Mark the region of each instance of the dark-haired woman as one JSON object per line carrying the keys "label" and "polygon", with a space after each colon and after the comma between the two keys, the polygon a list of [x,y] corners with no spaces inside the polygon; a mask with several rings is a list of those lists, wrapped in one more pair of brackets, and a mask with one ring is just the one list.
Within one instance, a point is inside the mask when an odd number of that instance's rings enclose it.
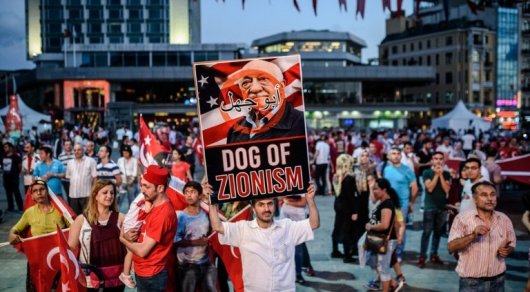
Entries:
{"label": "dark-haired woman", "polygon": [[390,264],[393,251],[396,245],[397,236],[394,227],[394,222],[396,214],[395,210],[396,208],[394,201],[397,201],[391,198],[391,193],[395,194],[392,189],[388,180],[381,178],[382,179],[377,179],[373,190],[375,198],[380,201],[380,202],[372,214],[370,220],[366,225],[366,230],[369,232],[374,232],[389,237],[387,244],[386,253],[382,254],[372,254],[377,257],[377,270],[382,286],[383,291],[389,291],[391,287],[396,285],[391,276],[391,268]]}

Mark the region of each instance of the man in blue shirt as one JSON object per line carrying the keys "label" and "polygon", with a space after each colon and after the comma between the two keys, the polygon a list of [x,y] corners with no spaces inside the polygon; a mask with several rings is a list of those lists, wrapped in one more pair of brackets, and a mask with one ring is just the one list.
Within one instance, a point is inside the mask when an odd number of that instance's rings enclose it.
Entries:
{"label": "man in blue shirt", "polygon": [[[416,181],[416,177],[413,171],[408,166],[401,164],[401,151],[398,147],[393,147],[388,154],[388,164],[381,172],[383,177],[386,178],[397,193],[400,201],[401,209],[404,218],[408,218],[408,214],[413,212],[414,208],[414,204],[418,190],[418,187]],[[396,252],[399,259],[402,259],[402,257],[406,240],[406,232],[403,236],[403,243],[397,247]]]}
{"label": "man in blue shirt", "polygon": [[49,146],[44,146],[39,149],[39,154],[41,162],[36,165],[33,174],[33,178],[38,177],[47,182],[48,187],[53,191],[53,193],[59,196],[62,196],[62,188],[61,179],[65,177],[65,170],[64,166],[61,162],[57,160],[52,158],[52,150]]}

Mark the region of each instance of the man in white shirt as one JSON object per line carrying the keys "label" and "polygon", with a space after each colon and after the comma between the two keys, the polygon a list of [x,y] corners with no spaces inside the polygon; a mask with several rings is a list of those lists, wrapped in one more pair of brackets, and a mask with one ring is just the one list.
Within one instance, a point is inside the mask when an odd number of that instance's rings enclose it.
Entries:
{"label": "man in white shirt", "polygon": [[317,195],[326,195],[327,179],[328,181],[327,170],[329,164],[330,166],[330,147],[327,141],[327,137],[326,133],[321,133],[320,139],[316,144],[315,148],[315,152],[312,163],[316,164],[315,165],[315,181],[317,190],[316,191]]}
{"label": "man in white shirt", "polygon": [[459,213],[463,213],[470,210],[474,210],[476,208],[475,203],[473,199],[472,192],[472,186],[479,181],[488,180],[482,176],[481,171],[481,160],[477,158],[473,157],[467,159],[464,166],[467,178],[468,178],[463,187],[462,196],[460,206]]}
{"label": "man in white shirt", "polygon": [[443,138],[443,143],[436,148],[436,151],[444,153],[445,159],[448,159],[450,153],[453,152],[453,148],[451,145],[450,137],[447,137],[447,136]]}
{"label": "man in white shirt", "polygon": [[33,182],[33,176],[32,174],[34,170],[36,164],[40,162],[39,156],[35,152],[35,148],[33,142],[28,142],[24,144],[24,151],[25,153],[22,159],[22,167],[23,181],[26,194],[28,190]]}
{"label": "man in white shirt", "polygon": [[[255,219],[251,221],[221,222],[217,213],[217,205],[211,204],[209,215],[212,229],[218,233],[219,243],[239,247],[241,254],[244,286],[244,291],[285,291],[294,292],[296,288],[295,281],[300,282],[295,276],[295,265],[294,258],[295,246],[314,238],[313,230],[320,226],[319,214],[314,199],[315,194],[313,185],[311,185],[306,196],[307,204],[309,211],[309,218],[301,221],[294,221],[287,219],[274,220],[275,205],[272,198],[251,201],[251,205],[255,215]],[[211,195],[211,189],[206,185],[204,194]]]}
{"label": "man in white shirt", "polygon": [[81,214],[91,193],[92,185],[97,176],[96,169],[96,164],[95,160],[84,155],[83,148],[80,143],[76,143],[73,148],[74,158],[68,162],[66,169],[66,178],[70,179],[68,201],[73,210],[77,214]]}
{"label": "man in white shirt", "polygon": [[407,166],[414,172],[415,172],[415,167],[417,163],[417,159],[414,152],[413,151],[413,147],[411,143],[409,142],[405,142],[403,146],[402,154],[401,159],[401,164],[403,164]]}

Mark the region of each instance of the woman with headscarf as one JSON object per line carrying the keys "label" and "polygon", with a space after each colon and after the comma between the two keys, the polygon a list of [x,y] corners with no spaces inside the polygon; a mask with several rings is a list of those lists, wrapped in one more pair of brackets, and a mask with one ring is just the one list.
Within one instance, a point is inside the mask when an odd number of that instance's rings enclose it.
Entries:
{"label": "woman with headscarf", "polygon": [[[125,285],[120,281],[119,276],[123,270],[123,266],[126,250],[124,246],[119,239],[120,235],[120,231],[124,218],[123,214],[119,213],[117,208],[116,189],[115,185],[111,181],[105,180],[98,180],[94,185],[91,192],[88,203],[83,214],[78,216],[71,227],[68,242],[70,247],[74,250],[80,246],[80,252],[79,257],[81,263],[95,266],[100,270],[104,277],[105,287],[104,291],[124,291]],[[95,286],[89,278],[87,278],[87,283],[91,288]]]}
{"label": "woman with headscarf", "polygon": [[365,230],[365,224],[368,222],[370,214],[369,209],[369,202],[370,192],[369,177],[375,174],[375,165],[370,161],[369,156],[370,155],[368,151],[363,151],[359,157],[359,162],[356,166],[354,170],[354,175],[357,189],[358,193],[358,220],[354,223],[353,232],[354,236],[353,237],[354,243],[357,243],[359,239]]}
{"label": "woman with headscarf", "polygon": [[[353,221],[358,220],[358,210],[359,204],[358,199],[359,197],[355,180],[353,173],[353,157],[347,154],[341,154],[336,161],[336,172],[333,178],[333,184],[336,191],[336,197],[334,207],[336,214],[334,228],[332,235],[332,258],[336,258],[343,257],[344,263],[350,263],[354,262],[351,251],[353,241],[352,232]],[[344,254],[341,254],[338,249],[339,242],[343,244]]]}

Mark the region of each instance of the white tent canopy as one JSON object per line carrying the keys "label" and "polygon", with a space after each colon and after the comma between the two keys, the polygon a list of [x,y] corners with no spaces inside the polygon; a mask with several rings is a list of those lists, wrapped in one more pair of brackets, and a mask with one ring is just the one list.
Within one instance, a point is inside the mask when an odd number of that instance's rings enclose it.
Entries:
{"label": "white tent canopy", "polygon": [[[21,115],[23,123],[23,131],[30,130],[33,125],[38,127],[40,122],[44,121],[51,124],[51,116],[43,114],[32,109],[24,103],[20,96],[17,94],[18,101],[19,111]],[[9,106],[0,109],[0,116],[5,117],[9,109]]]}
{"label": "white tent canopy", "polygon": [[441,117],[432,120],[432,128],[438,128],[451,129],[458,133],[460,129],[461,130],[466,131],[474,128],[477,132],[480,130],[485,131],[489,130],[491,126],[490,122],[478,116],[477,116],[467,109],[463,102],[459,101],[455,107],[449,112],[445,115]]}

